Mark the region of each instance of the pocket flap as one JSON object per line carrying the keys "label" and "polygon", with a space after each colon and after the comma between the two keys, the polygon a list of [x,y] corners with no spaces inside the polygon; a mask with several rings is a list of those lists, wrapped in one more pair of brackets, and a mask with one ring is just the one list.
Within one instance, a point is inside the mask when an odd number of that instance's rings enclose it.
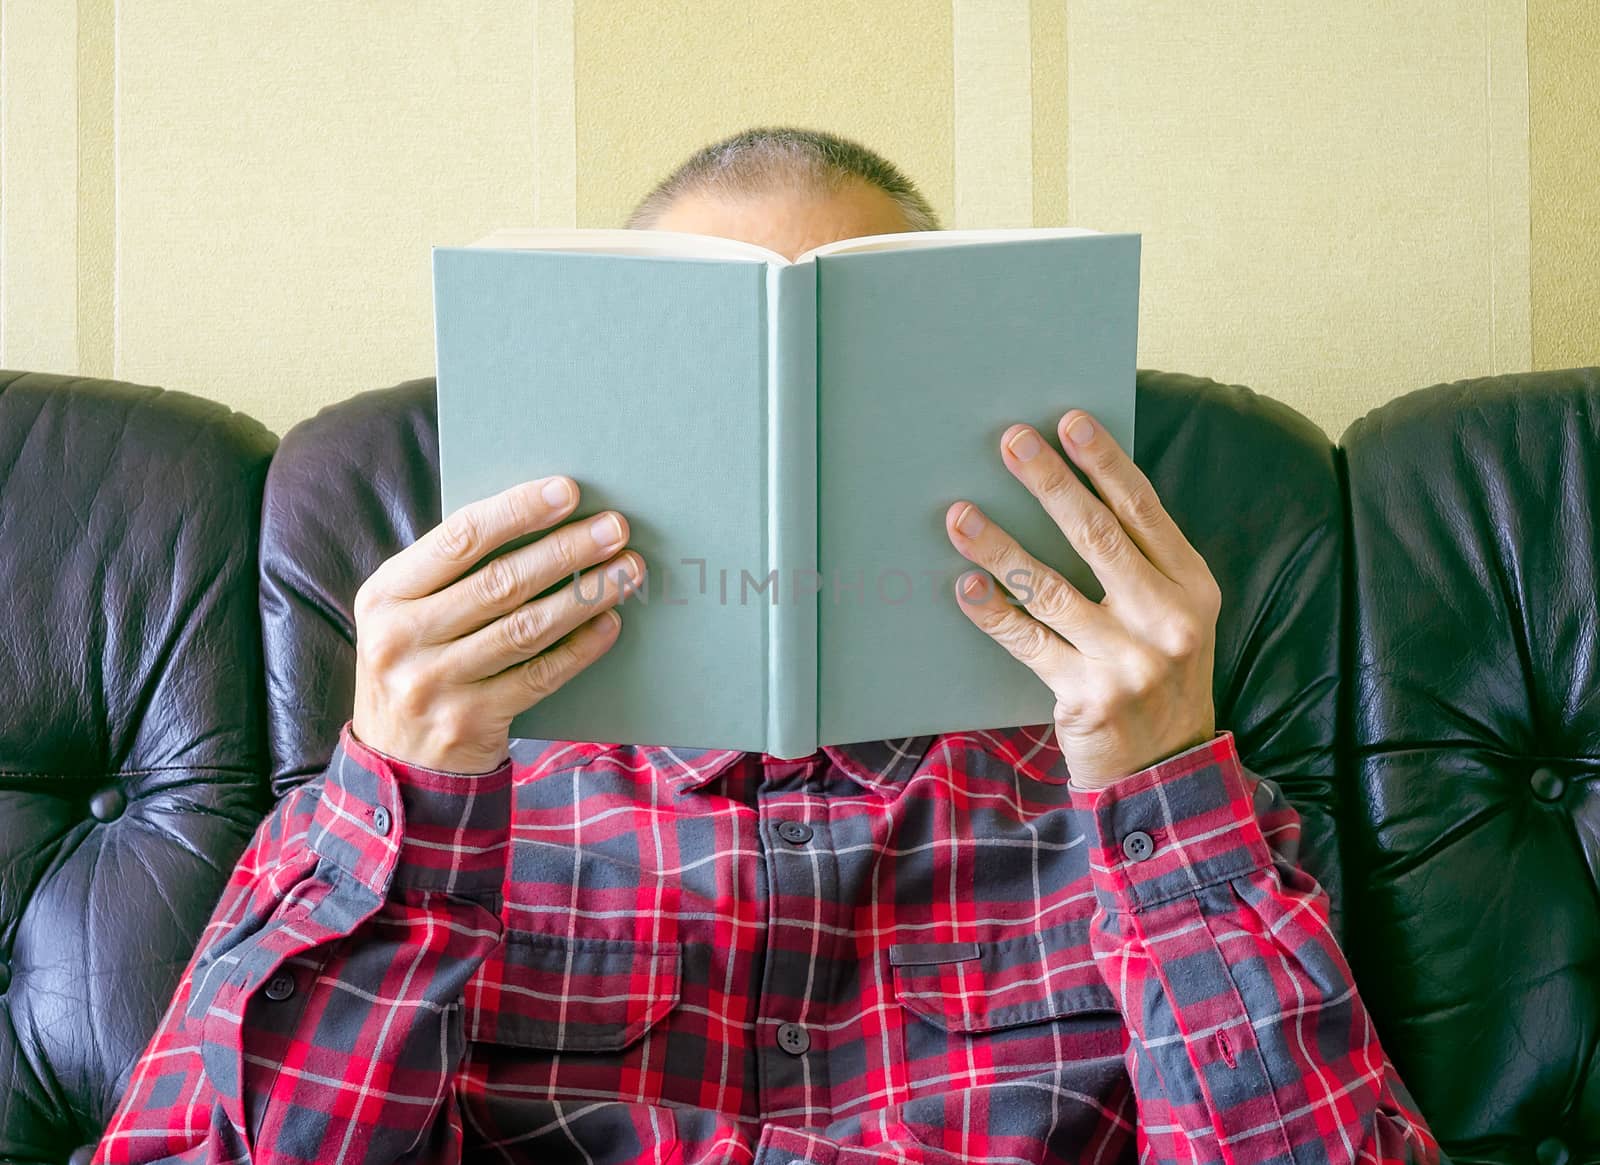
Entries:
{"label": "pocket flap", "polygon": [[895,944],[889,951],[898,1002],[921,1018],[945,1030],[955,1032],[981,1032],[1037,1023],[1081,1013],[1117,1011],[1116,1001],[1093,961],[1085,921],[1043,932],[988,942]]}
{"label": "pocket flap", "polygon": [[677,1005],[680,992],[681,946],[510,932],[467,986],[463,999],[467,1037],[474,1041],[562,1051],[617,1051],[637,1041]]}

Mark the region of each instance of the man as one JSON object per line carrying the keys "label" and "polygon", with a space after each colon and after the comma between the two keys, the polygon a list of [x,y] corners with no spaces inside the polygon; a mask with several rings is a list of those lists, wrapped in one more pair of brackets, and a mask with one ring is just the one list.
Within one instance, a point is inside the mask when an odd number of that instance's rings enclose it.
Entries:
{"label": "man", "polygon": [[[1082,410],[1069,410],[1052,436],[1013,425],[998,453],[1097,573],[1107,598],[1092,603],[964,500],[945,514],[951,544],[976,567],[950,599],[1055,693],[1054,724],[825,748],[806,758],[507,739],[511,719],[597,659],[622,632],[616,601],[646,570],[620,513],[567,524],[582,484],[553,475],[463,508],[379,567],[356,594],[356,704],[325,774],[289,794],[263,824],[235,872],[97,1153],[102,1162],[637,1162],[857,1165],[883,1161],[1437,1162],[1438,1148],[1381,1048],[1331,932],[1323,889],[1296,864],[1300,819],[1274,786],[1245,772],[1210,698],[1219,587],[1130,459]],[[862,146],[823,134],[763,128],[703,149],[646,197],[628,225],[729,235],[792,255],[837,238],[939,226],[924,200],[894,167]],[[467,568],[518,534],[554,531],[469,575]],[[1015,600],[992,580],[1027,578]]]}

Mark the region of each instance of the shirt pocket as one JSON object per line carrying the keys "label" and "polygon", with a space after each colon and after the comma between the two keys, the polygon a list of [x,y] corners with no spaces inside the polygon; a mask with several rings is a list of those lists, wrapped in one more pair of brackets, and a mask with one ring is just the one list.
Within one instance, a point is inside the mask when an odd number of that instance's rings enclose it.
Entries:
{"label": "shirt pocket", "polygon": [[469,1041],[556,1052],[589,1053],[622,1052],[638,1042],[678,1006],[681,986],[681,949],[679,945],[508,932],[500,947],[468,985],[464,997],[466,1029]]}
{"label": "shirt pocket", "polygon": [[681,999],[682,951],[678,944],[508,932],[463,993],[463,1016],[475,1086],[460,1091],[469,1129],[490,1144],[516,1144],[518,1160],[584,1161],[595,1165],[670,1161],[679,1144],[676,1109],[663,1102],[662,1090],[682,1056],[674,1056],[667,1020]]}
{"label": "shirt pocket", "polygon": [[1114,998],[1094,964],[1088,941],[1087,918],[1042,931],[996,937],[988,941],[895,944],[888,949],[894,993],[900,1011],[897,1120],[913,1140],[975,1160],[1044,1161],[1060,1151],[1068,1159],[1098,1130],[1103,1104],[1125,1076],[1126,1028]]}

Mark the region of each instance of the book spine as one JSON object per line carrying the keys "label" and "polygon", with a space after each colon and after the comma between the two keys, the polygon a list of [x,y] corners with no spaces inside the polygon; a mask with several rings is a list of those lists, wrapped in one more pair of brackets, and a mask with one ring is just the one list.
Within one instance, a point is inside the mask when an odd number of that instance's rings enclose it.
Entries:
{"label": "book spine", "polygon": [[774,591],[768,612],[766,696],[766,752],[789,759],[808,755],[818,747],[818,604],[821,582],[817,569],[817,402],[816,263],[769,266],[767,292],[767,567]]}

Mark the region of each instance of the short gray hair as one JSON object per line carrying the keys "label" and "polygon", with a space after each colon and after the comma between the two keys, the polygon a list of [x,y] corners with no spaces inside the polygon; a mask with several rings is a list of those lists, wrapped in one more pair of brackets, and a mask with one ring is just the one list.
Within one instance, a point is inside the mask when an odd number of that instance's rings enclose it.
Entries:
{"label": "short gray hair", "polygon": [[897,204],[911,231],[941,230],[937,215],[910,179],[887,159],[859,143],[829,133],[790,127],[755,127],[700,149],[658,184],[634,207],[625,224],[628,229],[648,228],[679,196],[692,191],[741,196],[787,185],[832,193],[852,180],[866,182],[887,194]]}

